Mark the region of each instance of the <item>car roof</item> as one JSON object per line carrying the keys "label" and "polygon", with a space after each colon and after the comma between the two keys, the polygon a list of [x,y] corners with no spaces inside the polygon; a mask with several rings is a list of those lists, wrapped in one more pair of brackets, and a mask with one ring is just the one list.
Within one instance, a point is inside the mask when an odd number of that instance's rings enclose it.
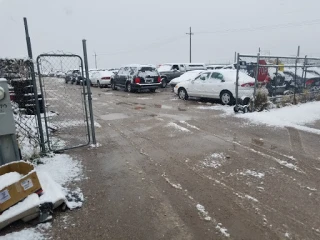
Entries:
{"label": "car roof", "polygon": [[125,65],[121,67],[134,67],[138,68],[145,67],[154,67],[155,69],[156,66],[152,64],[127,64],[129,65]]}

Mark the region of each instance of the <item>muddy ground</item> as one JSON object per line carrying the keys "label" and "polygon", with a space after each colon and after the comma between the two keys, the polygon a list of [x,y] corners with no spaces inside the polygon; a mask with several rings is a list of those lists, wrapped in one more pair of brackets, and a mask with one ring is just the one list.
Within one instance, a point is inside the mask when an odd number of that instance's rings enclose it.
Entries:
{"label": "muddy ground", "polygon": [[[218,103],[195,100],[181,101],[168,89],[160,89],[155,93],[130,93],[105,89],[93,88],[94,111],[95,119],[101,126],[96,128],[97,140],[102,146],[93,149],[85,147],[66,152],[82,161],[86,178],[80,184],[86,198],[82,209],[56,214],[51,233],[52,239],[255,239],[320,239],[320,159],[320,136],[290,128],[276,128],[253,125],[241,119],[224,115],[222,111],[211,109]],[[320,128],[319,122],[312,127]],[[79,87],[68,85],[70,89]]]}

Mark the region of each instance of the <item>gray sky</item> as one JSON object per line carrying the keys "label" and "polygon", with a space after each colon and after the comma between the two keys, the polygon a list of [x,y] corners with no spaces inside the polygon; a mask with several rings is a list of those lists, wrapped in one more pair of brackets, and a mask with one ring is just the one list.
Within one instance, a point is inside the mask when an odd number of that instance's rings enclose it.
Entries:
{"label": "gray sky", "polygon": [[[58,50],[70,53],[82,54],[82,38],[87,39],[90,68],[94,68],[94,50],[98,55],[98,67],[116,67],[129,63],[150,63],[157,64],[167,62],[189,62],[189,38],[185,33],[189,31],[189,25],[195,33],[192,39],[193,45],[193,62],[218,63],[232,61],[235,51],[245,54],[256,54],[258,47],[265,51],[270,51],[272,55],[296,55],[297,46],[301,44],[301,53],[315,57],[320,55],[319,45],[320,39],[320,19],[319,14],[320,2],[313,0],[268,0],[264,2],[255,0],[231,0],[227,1],[207,0],[188,1],[184,0],[90,0],[0,0],[0,57],[25,57],[27,54],[22,17],[27,17],[34,55],[46,52],[57,52]],[[291,26],[282,26],[289,23],[295,23]],[[275,26],[279,27],[272,27],[258,28],[264,26]]]}

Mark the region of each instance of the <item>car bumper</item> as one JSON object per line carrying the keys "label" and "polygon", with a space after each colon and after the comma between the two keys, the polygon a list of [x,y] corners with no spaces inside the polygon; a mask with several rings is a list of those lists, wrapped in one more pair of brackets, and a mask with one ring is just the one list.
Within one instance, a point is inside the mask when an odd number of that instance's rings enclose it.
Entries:
{"label": "car bumper", "polygon": [[176,87],[173,88],[175,94],[178,94],[178,88]]}
{"label": "car bumper", "polygon": [[161,87],[161,83],[157,84],[134,84],[130,85],[132,86],[132,89],[156,89]]}
{"label": "car bumper", "polygon": [[102,85],[110,85],[111,84],[111,80],[101,80],[100,83]]}

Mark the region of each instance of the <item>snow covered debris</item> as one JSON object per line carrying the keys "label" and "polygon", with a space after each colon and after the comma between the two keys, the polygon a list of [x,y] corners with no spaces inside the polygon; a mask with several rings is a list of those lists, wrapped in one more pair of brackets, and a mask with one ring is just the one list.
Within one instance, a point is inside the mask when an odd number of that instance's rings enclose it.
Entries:
{"label": "snow covered debris", "polygon": [[10,172],[3,175],[0,175],[0,190],[11,185],[12,184],[20,180],[20,178],[24,175],[22,175],[17,172]]}
{"label": "snow covered debris", "polygon": [[34,194],[29,195],[24,201],[18,203],[2,213],[0,216],[0,222],[2,222],[6,221],[11,218],[21,214],[24,213],[24,212],[37,207],[41,204],[40,203],[38,195],[34,193]]}

